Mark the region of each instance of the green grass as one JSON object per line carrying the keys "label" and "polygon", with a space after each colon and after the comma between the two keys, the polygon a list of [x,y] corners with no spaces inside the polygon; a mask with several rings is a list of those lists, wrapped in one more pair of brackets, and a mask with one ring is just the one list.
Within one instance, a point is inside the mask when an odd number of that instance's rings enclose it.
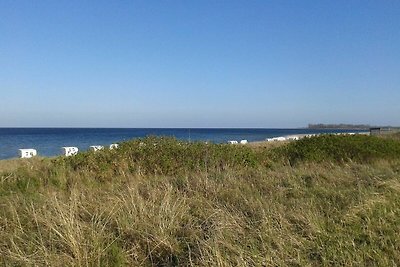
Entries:
{"label": "green grass", "polygon": [[397,229],[400,224],[400,141],[364,136],[321,136],[269,148],[197,143],[190,144],[167,138],[149,138],[123,143],[118,150],[106,150],[95,153],[86,152],[70,158],[40,159],[9,165],[0,172],[0,265],[5,266],[338,266],[395,266],[400,264],[400,236]]}

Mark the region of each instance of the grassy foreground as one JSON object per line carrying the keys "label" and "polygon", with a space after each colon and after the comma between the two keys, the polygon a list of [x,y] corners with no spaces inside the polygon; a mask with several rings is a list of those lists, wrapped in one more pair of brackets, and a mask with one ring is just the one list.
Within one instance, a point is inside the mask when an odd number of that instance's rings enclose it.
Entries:
{"label": "grassy foreground", "polygon": [[166,138],[149,138],[124,143],[118,150],[107,150],[96,153],[83,153],[70,158],[19,160],[0,162],[0,265],[5,266],[338,266],[400,266],[400,139],[363,136],[321,136],[276,146],[239,146],[196,143],[189,144]]}

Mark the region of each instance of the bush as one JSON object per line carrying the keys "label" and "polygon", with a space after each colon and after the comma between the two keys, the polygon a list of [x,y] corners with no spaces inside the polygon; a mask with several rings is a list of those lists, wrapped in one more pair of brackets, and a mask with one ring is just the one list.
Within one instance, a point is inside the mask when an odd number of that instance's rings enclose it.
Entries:
{"label": "bush", "polygon": [[320,162],[324,161],[345,162],[351,161],[362,162],[369,162],[381,159],[394,159],[400,158],[400,142],[393,139],[385,139],[372,136],[360,135],[347,136],[331,135],[321,135],[321,136],[309,138],[305,138],[295,142],[290,143],[286,146],[277,148],[275,152],[293,164],[300,161],[307,161]]}
{"label": "bush", "polygon": [[74,157],[67,158],[63,157],[55,159],[56,164],[71,168],[74,170],[87,170],[97,174],[107,175],[108,177],[110,173],[118,174],[123,168],[124,173],[128,169],[131,173],[146,174],[153,174],[172,175],[203,171],[216,170],[222,170],[228,167],[239,168],[254,167],[260,163],[259,154],[248,146],[220,144],[208,144],[201,142],[191,143],[181,142],[173,138],[163,138],[149,137],[142,139],[138,139],[120,144],[119,149],[81,153]]}

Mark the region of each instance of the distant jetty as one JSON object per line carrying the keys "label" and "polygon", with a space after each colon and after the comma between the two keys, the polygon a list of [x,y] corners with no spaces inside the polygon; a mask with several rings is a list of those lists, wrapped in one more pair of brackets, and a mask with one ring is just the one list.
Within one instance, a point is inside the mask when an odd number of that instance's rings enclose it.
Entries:
{"label": "distant jetty", "polygon": [[340,129],[359,130],[367,130],[371,128],[371,126],[367,124],[326,124],[321,123],[317,124],[308,124],[308,129]]}

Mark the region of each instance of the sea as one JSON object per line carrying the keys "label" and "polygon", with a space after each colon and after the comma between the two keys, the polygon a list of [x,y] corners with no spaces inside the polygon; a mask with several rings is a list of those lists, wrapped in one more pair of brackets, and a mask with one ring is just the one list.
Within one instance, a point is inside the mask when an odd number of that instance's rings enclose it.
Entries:
{"label": "sea", "polygon": [[177,139],[191,142],[202,141],[217,143],[224,143],[230,140],[235,140],[262,141],[267,138],[298,134],[338,133],[345,132],[359,132],[355,130],[331,129],[315,129],[301,128],[297,129],[249,128],[146,128],[0,128],[0,159],[8,159],[18,157],[18,149],[27,148],[33,148],[37,150],[39,156],[51,157],[61,155],[61,148],[65,146],[71,146],[78,147],[80,151],[84,151],[93,145],[99,145],[108,146],[113,143],[118,143],[137,138],[142,138],[148,136],[164,136],[173,137]]}

